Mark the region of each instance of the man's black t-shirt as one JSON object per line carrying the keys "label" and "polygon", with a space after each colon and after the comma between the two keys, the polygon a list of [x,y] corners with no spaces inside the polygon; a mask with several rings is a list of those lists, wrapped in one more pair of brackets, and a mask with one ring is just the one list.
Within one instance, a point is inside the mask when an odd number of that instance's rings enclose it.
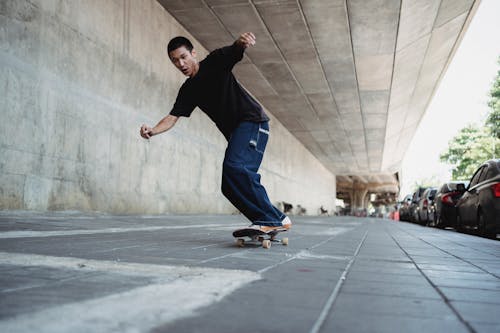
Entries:
{"label": "man's black t-shirt", "polygon": [[189,117],[195,108],[198,107],[209,116],[226,138],[228,141],[235,127],[242,121],[259,122],[270,121],[262,108],[237,81],[231,71],[235,64],[242,59],[244,50],[241,46],[235,44],[212,51],[204,60],[199,63],[199,69],[196,75],[187,79],[179,90],[176,101],[170,114],[177,117],[182,116]]}

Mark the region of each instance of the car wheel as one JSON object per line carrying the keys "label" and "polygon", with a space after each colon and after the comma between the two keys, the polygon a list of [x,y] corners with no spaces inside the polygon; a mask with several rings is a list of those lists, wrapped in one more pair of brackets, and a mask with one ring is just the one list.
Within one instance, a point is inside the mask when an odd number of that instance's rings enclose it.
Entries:
{"label": "car wheel", "polygon": [[456,220],[456,230],[459,232],[464,232],[464,227],[463,225],[461,216],[457,213]]}
{"label": "car wheel", "polygon": [[422,219],[420,215],[420,211],[419,210],[416,214],[415,219],[415,223],[419,224],[417,225],[422,225]]}
{"label": "car wheel", "polygon": [[434,227],[438,228],[442,228],[442,219],[440,214],[436,214],[435,212],[434,219]]}
{"label": "car wheel", "polygon": [[489,238],[496,238],[496,234],[494,234],[490,231],[487,229],[486,220],[484,217],[483,213],[480,211],[478,213],[478,220],[477,218],[478,224],[478,230],[481,236],[483,236]]}

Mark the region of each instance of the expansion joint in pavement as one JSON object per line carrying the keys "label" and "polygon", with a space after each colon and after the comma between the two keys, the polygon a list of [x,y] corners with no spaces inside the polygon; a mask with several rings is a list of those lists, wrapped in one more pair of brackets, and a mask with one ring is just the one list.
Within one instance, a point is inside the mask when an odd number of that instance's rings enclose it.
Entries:
{"label": "expansion joint in pavement", "polygon": [[359,243],[352,258],[349,261],[340,278],[332,291],[319,316],[310,332],[313,333],[318,333],[323,325],[337,297],[351,267],[358,255],[361,248],[367,237],[368,231],[366,231],[363,237]]}
{"label": "expansion joint in pavement", "polygon": [[438,250],[443,252],[447,254],[476,268],[481,271],[498,279],[500,279],[500,276],[485,269],[479,265],[476,264],[472,262],[471,261],[456,255],[451,252],[441,248],[431,243],[420,237],[414,236],[416,238],[426,244],[433,247]]}
{"label": "expansion joint in pavement", "polygon": [[425,273],[419,266],[405,249],[401,245],[389,231],[390,238],[391,237],[395,243],[408,258],[420,273],[427,281],[436,291],[438,293],[445,303],[456,316],[462,324],[466,327],[469,332],[474,333],[477,331],[472,327],[452,304],[446,295],[442,291]]}

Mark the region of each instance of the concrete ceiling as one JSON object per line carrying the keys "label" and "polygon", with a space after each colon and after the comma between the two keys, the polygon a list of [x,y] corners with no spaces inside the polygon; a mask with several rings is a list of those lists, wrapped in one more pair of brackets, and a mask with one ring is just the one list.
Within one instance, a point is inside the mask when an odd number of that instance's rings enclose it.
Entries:
{"label": "concrete ceiling", "polygon": [[394,175],[400,170],[402,159],[439,82],[457,47],[480,0],[235,0],[158,0],[160,4],[184,26],[206,49],[211,50],[232,43],[242,32],[253,31],[257,38],[257,45],[247,50],[245,59],[233,70],[241,83],[331,171],[337,175],[356,175],[370,183],[388,184],[388,174],[395,185],[399,182]]}

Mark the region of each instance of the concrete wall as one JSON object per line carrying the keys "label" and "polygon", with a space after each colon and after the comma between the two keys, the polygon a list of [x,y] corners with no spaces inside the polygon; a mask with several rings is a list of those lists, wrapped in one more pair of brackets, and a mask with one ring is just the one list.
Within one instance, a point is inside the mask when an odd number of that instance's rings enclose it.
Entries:
{"label": "concrete wall", "polygon": [[[170,64],[165,51],[168,40],[175,35],[189,35],[156,1],[106,0],[67,1],[53,0],[1,0],[0,5],[0,185],[0,209],[67,210],[98,211],[117,213],[230,213],[235,210],[220,193],[221,164],[226,143],[222,135],[202,112],[196,110],[190,119],[181,119],[173,130],[148,142],[139,137],[139,128],[142,123],[153,125],[170,110],[178,89],[185,78]],[[274,202],[282,200],[305,206],[309,213],[315,213],[320,205],[333,209],[335,196],[335,176],[325,169],[276,119],[271,121],[271,136],[262,169],[262,180]],[[195,43],[201,58],[207,52]]]}

